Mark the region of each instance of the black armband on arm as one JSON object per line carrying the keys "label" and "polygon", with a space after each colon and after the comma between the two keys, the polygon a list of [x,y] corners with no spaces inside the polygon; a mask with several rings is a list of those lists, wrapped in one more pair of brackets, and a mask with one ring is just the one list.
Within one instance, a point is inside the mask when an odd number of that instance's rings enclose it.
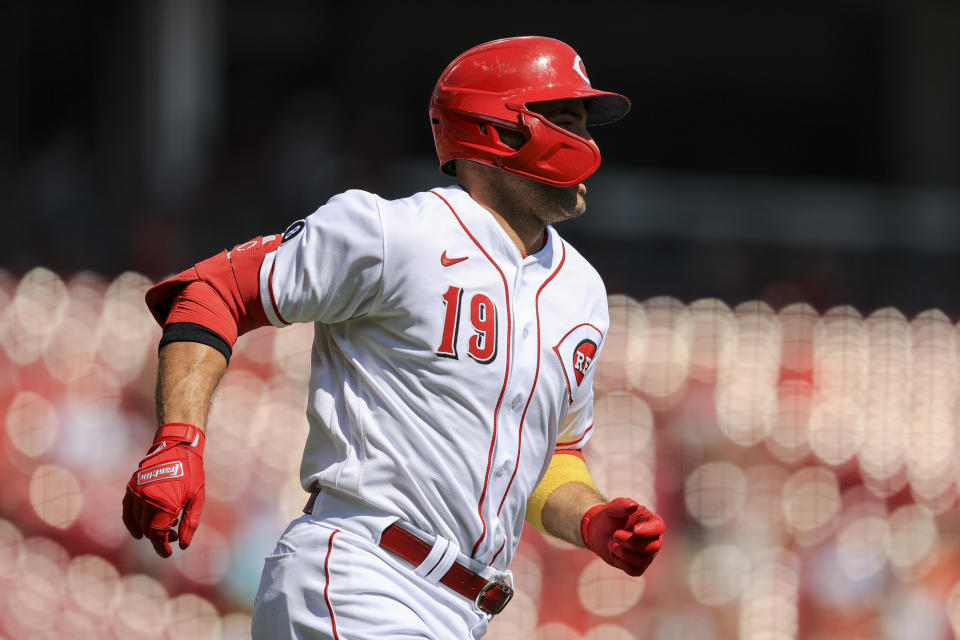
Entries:
{"label": "black armband on arm", "polygon": [[212,347],[221,353],[229,365],[232,349],[227,340],[212,330],[200,324],[189,322],[175,322],[164,327],[159,347],[174,342],[196,342]]}

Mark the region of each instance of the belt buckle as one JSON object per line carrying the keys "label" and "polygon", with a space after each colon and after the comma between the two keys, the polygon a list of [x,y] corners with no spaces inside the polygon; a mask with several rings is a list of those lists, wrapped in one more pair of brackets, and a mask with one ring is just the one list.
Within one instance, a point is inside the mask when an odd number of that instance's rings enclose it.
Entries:
{"label": "belt buckle", "polygon": [[[497,615],[505,608],[512,598],[514,594],[513,588],[504,581],[498,579],[486,583],[480,590],[474,602],[475,607],[480,611],[493,615]],[[488,591],[495,587],[501,587],[506,596],[503,602],[494,609],[490,609],[483,606],[481,602]]]}

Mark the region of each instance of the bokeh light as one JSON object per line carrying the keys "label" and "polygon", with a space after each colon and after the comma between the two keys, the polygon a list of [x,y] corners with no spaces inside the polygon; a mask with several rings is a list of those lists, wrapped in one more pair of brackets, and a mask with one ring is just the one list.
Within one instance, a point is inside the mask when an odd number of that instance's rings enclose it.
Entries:
{"label": "bokeh light", "polygon": [[837,478],[830,470],[818,467],[807,467],[797,471],[788,479],[783,488],[783,505],[785,520],[795,539],[800,545],[809,545],[821,542],[832,533],[838,515],[841,502]]}
{"label": "bokeh light", "polygon": [[540,598],[543,587],[543,568],[544,561],[542,555],[530,544],[521,544],[509,565],[514,577],[514,585],[525,593],[534,601]]}
{"label": "bokeh light", "polygon": [[887,558],[886,551],[889,544],[890,528],[885,518],[874,516],[866,516],[854,520],[842,528],[837,534],[836,549],[836,560],[840,567],[851,580],[861,580],[872,576],[884,568]]}
{"label": "bokeh light", "polygon": [[139,637],[160,637],[165,631],[170,612],[167,605],[168,599],[167,591],[160,582],[148,576],[139,573],[122,577],[120,583],[121,600],[118,606],[114,626],[118,635],[123,634],[135,635]]}
{"label": "bokeh light", "polygon": [[168,614],[168,634],[172,637],[188,640],[219,640],[222,626],[221,620],[214,606],[206,599],[194,594],[187,593],[172,598],[167,602]]}
{"label": "bokeh light", "polygon": [[615,294],[608,297],[610,324],[604,342],[602,357],[598,359],[594,379],[595,387],[598,392],[625,390],[631,380],[641,375],[641,369],[646,357],[646,330],[647,324],[646,313],[642,305],[634,299],[620,294]]}
{"label": "bokeh light", "polygon": [[95,362],[83,377],[68,381],[64,386],[64,409],[69,415],[71,424],[81,428],[110,426],[111,421],[117,420],[122,398],[122,385],[116,374],[99,362]]}
{"label": "bokeh light", "polygon": [[224,616],[221,621],[221,633],[220,640],[248,640],[251,636],[251,615],[247,613],[231,613]]}
{"label": "bokeh light", "polygon": [[598,395],[595,402],[594,415],[595,424],[604,425],[603,430],[598,428],[584,450],[584,454],[589,463],[594,480],[609,494],[619,496],[629,496],[652,509],[656,509],[656,493],[654,483],[655,466],[654,431],[654,416],[648,404],[641,398],[622,390]]}
{"label": "bokeh light", "polygon": [[750,571],[749,578],[740,597],[739,618],[739,640],[758,640],[770,638],[796,638],[799,627],[799,577],[794,557],[784,554],[768,553],[756,559]]}
{"label": "bokeh light", "polygon": [[637,455],[649,450],[653,446],[654,424],[654,415],[648,404],[635,395],[620,391],[599,394],[595,400],[594,415],[597,424],[603,424],[605,428],[596,432],[587,445],[593,451],[602,456]]}
{"label": "bokeh light", "polygon": [[697,601],[708,606],[719,606],[728,604],[737,599],[747,583],[749,570],[749,561],[746,555],[737,547],[727,544],[715,544],[706,547],[696,555],[689,565],[688,574],[688,581],[691,592]]}
{"label": "bokeh light", "polygon": [[862,398],[831,394],[821,392],[815,394],[808,425],[808,438],[810,449],[820,460],[829,465],[838,466],[852,459],[858,452],[865,436]]}
{"label": "bokeh light", "polygon": [[817,389],[810,418],[808,434],[810,446],[815,455],[828,465],[840,465],[856,455],[864,439],[864,404],[867,385],[868,359],[868,340],[861,314],[850,306],[841,306],[828,310],[814,329],[814,381]]}
{"label": "bokeh light", "polygon": [[273,351],[272,358],[273,363],[278,367],[289,380],[305,384],[310,375],[310,361],[308,356],[309,352],[304,349],[304,345],[312,344],[314,330],[312,325],[307,323],[289,325],[275,334],[272,347]]}
{"label": "bokeh light", "polygon": [[538,601],[530,597],[522,588],[515,593],[508,606],[490,622],[486,638],[493,640],[525,640],[534,636],[539,618],[539,610]]}
{"label": "bokeh light", "polygon": [[79,515],[83,502],[83,495],[79,484],[74,474],[60,466],[50,464],[37,467],[30,478],[29,496],[32,507],[41,520],[53,527],[64,529],[72,525]]}
{"label": "bokeh light", "polygon": [[106,286],[101,277],[89,272],[80,272],[71,278],[67,285],[68,301],[66,316],[69,320],[62,322],[46,343],[43,353],[43,360],[52,378],[60,382],[67,383],[78,380],[87,375],[97,361],[96,342],[90,338],[96,335],[97,323],[100,318],[104,290]]}
{"label": "bokeh light", "polygon": [[4,615],[0,616],[6,629],[15,638],[40,637],[54,630],[55,617],[51,612],[60,610],[65,594],[65,574],[68,556],[64,549],[52,541],[42,538],[30,538],[24,541],[23,552],[19,559],[15,580],[16,588],[8,591],[8,598],[1,606],[5,606]]}
{"label": "bokeh light", "polygon": [[[46,268],[36,267],[24,275],[17,286],[10,308],[11,312],[3,345],[11,359],[22,366],[31,363],[39,358],[47,342],[58,330],[68,308],[69,296],[66,286],[58,275]],[[37,322],[40,317],[43,321]]]}
{"label": "bokeh light", "polygon": [[814,331],[819,321],[819,316],[813,307],[805,303],[794,303],[783,308],[778,314],[782,330],[782,366],[784,370],[793,374],[802,374],[810,372],[813,368],[814,356]]}
{"label": "bokeh light", "polygon": [[694,638],[706,640],[722,640],[718,628],[719,624],[709,612],[704,611],[702,606],[679,604],[678,605],[661,607],[652,624],[651,640],[672,640],[678,638]]}
{"label": "bokeh light", "polygon": [[767,449],[779,460],[786,463],[797,463],[806,458],[810,451],[808,432],[813,409],[815,389],[810,382],[800,379],[789,379],[779,384],[777,388],[777,412],[774,427],[765,441]]}
{"label": "bokeh light", "polygon": [[84,486],[84,498],[81,512],[78,518],[78,524],[87,537],[101,549],[107,550],[120,548],[128,542],[129,536],[125,528],[116,526],[116,520],[119,502],[122,498],[128,477],[124,475],[110,475],[105,480]]}
{"label": "bokeh light", "polygon": [[746,498],[736,522],[737,538],[743,545],[756,548],[764,548],[781,544],[787,536],[783,505],[783,488],[790,474],[784,467],[770,464],[756,464],[746,469]]}
{"label": "bokeh light", "polygon": [[230,551],[227,539],[211,524],[207,523],[198,529],[196,534],[191,543],[191,547],[194,551],[188,555],[180,553],[174,555],[172,559],[175,566],[182,574],[194,582],[203,585],[215,585],[223,579],[229,567],[230,557]]}
{"label": "bokeh light", "polygon": [[67,573],[67,587],[73,602],[85,611],[96,616],[111,616],[115,611],[120,599],[120,578],[118,570],[106,560],[97,556],[89,555],[80,555],[71,560]]}
{"label": "bokeh light", "polygon": [[575,628],[563,623],[555,622],[550,622],[537,628],[534,637],[537,640],[583,640]]}
{"label": "bokeh light", "polygon": [[688,513],[703,526],[714,527],[729,521],[738,515],[746,499],[747,489],[746,476],[737,465],[727,462],[709,462],[701,465],[688,475],[685,483],[684,494],[685,502]]}
{"label": "bokeh light", "polygon": [[690,356],[690,377],[701,382],[710,383],[715,382],[718,368],[729,359],[734,348],[736,337],[736,326],[733,312],[727,304],[720,299],[698,299],[689,305],[692,330]]}
{"label": "bokeh light", "polygon": [[[303,388],[290,385],[276,385],[271,388],[268,396],[260,405],[255,413],[246,418],[250,425],[254,450],[259,459],[267,469],[272,469],[281,477],[286,477],[291,471],[298,469],[303,452],[303,446],[308,434],[308,426],[303,417],[303,412],[306,405],[306,394]],[[283,424],[283,428],[276,427]]]}
{"label": "bokeh light", "polygon": [[656,297],[643,303],[646,320],[645,334],[646,340],[642,359],[638,359],[632,354],[627,367],[631,388],[639,391],[655,409],[669,409],[679,401],[688,381],[692,335],[691,313],[681,301],[670,297]]}
{"label": "bokeh light", "polygon": [[577,582],[577,592],[580,603],[587,610],[597,615],[606,617],[619,615],[630,609],[639,601],[643,594],[645,582],[643,578],[632,578],[621,571],[608,565],[601,558],[595,558],[581,572]]}
{"label": "bokeh light", "polygon": [[777,416],[777,400],[776,387],[779,376],[782,331],[779,319],[769,306],[761,302],[745,302],[735,307],[736,331],[735,346],[729,359],[720,365],[715,392],[717,424],[723,434],[732,442],[741,446],[751,446],[761,441],[772,432]]}
{"label": "bokeh light", "polygon": [[23,535],[17,527],[11,522],[0,518],[0,580],[7,579],[13,576],[17,572],[23,550]]}
{"label": "bokeh light", "polygon": [[929,569],[936,553],[939,534],[936,522],[930,511],[920,505],[905,505],[891,513],[888,519],[889,533],[887,548],[887,555],[890,563],[899,576],[905,579],[913,579],[921,576]]}
{"label": "bokeh light", "polygon": [[7,435],[14,447],[28,457],[35,458],[47,452],[55,442],[59,431],[59,420],[56,410],[47,399],[31,391],[20,391],[14,398],[6,412],[5,423]]}
{"label": "bokeh light", "polygon": [[864,441],[858,453],[858,460],[864,474],[881,482],[893,477],[903,465],[906,440],[905,425],[909,423],[910,416],[913,361],[912,354],[912,339],[910,327],[902,313],[895,309],[887,308],[872,313],[865,321],[869,350],[869,367],[865,400]]}
{"label": "bokeh light", "polygon": [[105,290],[97,340],[97,352],[102,363],[116,374],[122,383],[131,382],[139,374],[149,353],[155,353],[161,331],[144,304],[144,295],[152,283],[142,275],[131,272],[125,272],[116,278]]}
{"label": "bokeh light", "polygon": [[905,452],[909,479],[918,481],[913,486],[914,491],[924,498],[932,498],[945,491],[952,478],[948,478],[956,457],[956,411],[958,399],[958,365],[956,331],[948,318],[941,311],[931,310],[919,314],[911,323],[913,366],[913,378],[910,419],[907,423]]}
{"label": "bokeh light", "polygon": [[610,624],[602,624],[593,627],[586,632],[583,636],[583,640],[634,640],[638,637],[628,629],[622,626]]}
{"label": "bokeh light", "polygon": [[204,459],[207,479],[206,489],[208,497],[215,500],[230,501],[238,499],[247,488],[251,475],[247,473],[236,474],[233,470],[250,468],[255,458],[253,429],[255,416],[265,398],[266,385],[258,376],[243,370],[227,371],[217,393],[217,400],[210,413],[207,427],[208,437]]}

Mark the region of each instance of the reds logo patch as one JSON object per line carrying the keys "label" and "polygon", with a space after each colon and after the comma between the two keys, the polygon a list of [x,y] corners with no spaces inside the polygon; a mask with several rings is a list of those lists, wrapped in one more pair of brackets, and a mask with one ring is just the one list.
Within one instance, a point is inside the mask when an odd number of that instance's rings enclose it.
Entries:
{"label": "reds logo patch", "polygon": [[174,461],[174,462],[158,465],[142,470],[137,473],[137,477],[136,484],[140,486],[154,482],[181,477],[184,475],[181,461]]}
{"label": "reds logo patch", "polygon": [[573,353],[573,366],[574,374],[578,386],[582,383],[582,379],[592,363],[597,351],[597,344],[591,340],[585,339],[578,344]]}
{"label": "reds logo patch", "polygon": [[583,323],[570,330],[553,349],[559,360],[563,369],[569,393],[568,399],[572,404],[573,398],[593,364],[604,335],[596,327],[588,323]]}

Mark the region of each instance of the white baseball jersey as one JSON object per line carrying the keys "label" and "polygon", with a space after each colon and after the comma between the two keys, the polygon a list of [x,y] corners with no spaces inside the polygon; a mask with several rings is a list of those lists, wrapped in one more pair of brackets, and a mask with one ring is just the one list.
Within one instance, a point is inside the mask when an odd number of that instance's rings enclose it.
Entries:
{"label": "white baseball jersey", "polygon": [[264,258],[260,272],[260,292],[267,318],[278,328],[296,322],[315,322],[308,407],[309,433],[300,470],[303,488],[338,496],[348,513],[338,526],[347,530],[372,522],[379,528],[398,519],[428,533],[445,537],[478,563],[505,570],[519,544],[527,500],[545,472],[555,447],[580,449],[590,437],[593,424],[592,363],[601,348],[608,325],[606,294],[601,278],[585,259],[548,226],[542,250],[524,257],[491,214],[458,187],[446,187],[391,202],[357,189],[341,194],[286,231],[283,244]]}

